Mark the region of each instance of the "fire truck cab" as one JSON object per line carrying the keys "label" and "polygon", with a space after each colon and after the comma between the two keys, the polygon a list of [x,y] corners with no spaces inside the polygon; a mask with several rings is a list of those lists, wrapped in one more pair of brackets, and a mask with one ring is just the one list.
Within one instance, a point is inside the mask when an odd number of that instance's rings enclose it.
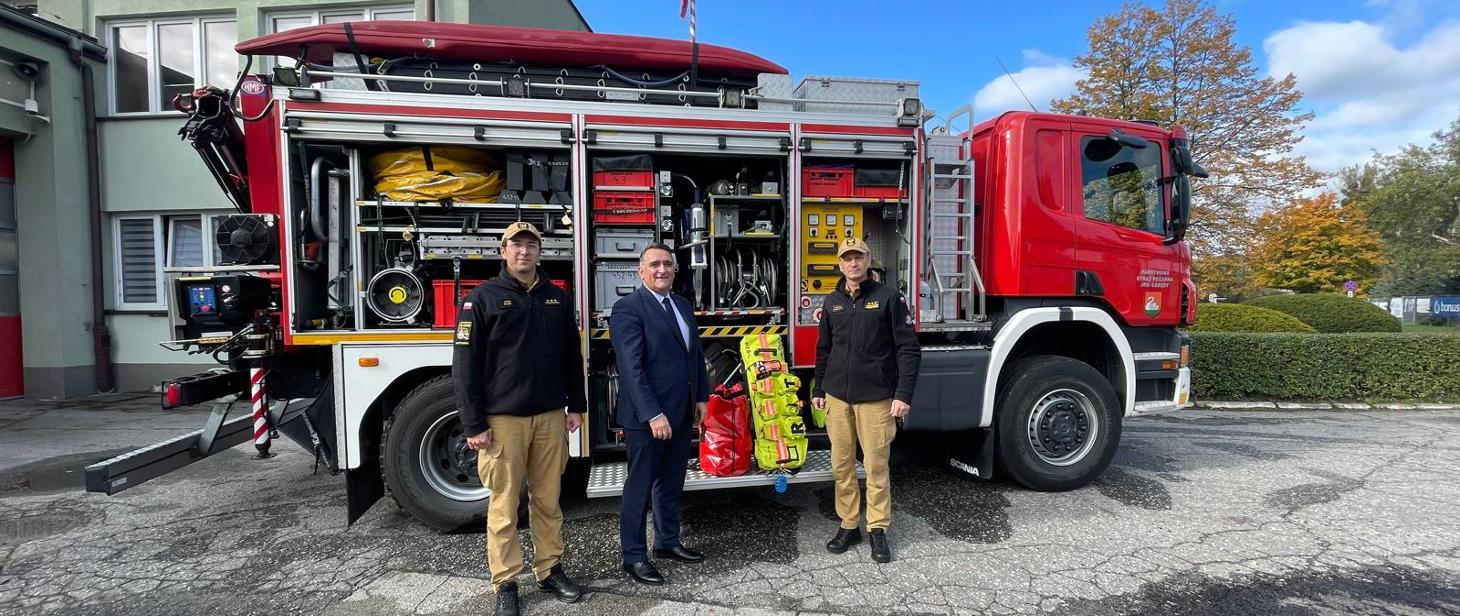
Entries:
{"label": "fire truck cab", "polygon": [[[164,407],[219,399],[204,430],[87,468],[88,489],[114,493],[237,444],[281,432],[316,454],[316,464],[345,475],[351,523],[385,494],[426,525],[451,530],[480,521],[487,497],[457,417],[450,372],[457,303],[474,285],[500,273],[501,230],[519,220],[543,230],[542,269],[572,296],[581,334],[589,407],[584,427],[570,435],[569,488],[594,496],[618,495],[623,477],[622,431],[613,423],[617,381],[607,323],[614,302],[637,287],[636,261],[644,246],[659,241],[674,248],[678,268],[675,290],[693,302],[713,382],[737,379],[739,338],[755,333],[783,336],[792,368],[810,383],[822,300],[838,283],[836,243],[851,236],[870,244],[877,276],[903,293],[923,346],[921,376],[904,430],[931,434],[951,466],[983,478],[998,471],[1035,490],[1067,490],[1087,484],[1110,463],[1126,416],[1182,408],[1190,398],[1189,340],[1177,330],[1195,317],[1189,252],[1182,240],[1190,207],[1189,178],[1202,176],[1178,126],[1013,111],[974,126],[966,107],[939,121],[920,101],[916,82],[816,77],[794,81],[781,66],[733,49],[640,37],[439,23],[372,22],[301,29],[240,43],[239,53],[275,58],[271,75],[244,75],[232,91],[201,90],[177,103],[190,117],[183,131],[239,210],[216,229],[227,265],[173,271],[174,349],[212,354],[224,367],[164,384]],[[806,464],[795,474],[759,470],[737,477],[710,477],[691,463],[688,490],[831,480],[825,433],[812,427]],[[430,182],[387,182],[393,169],[428,173]],[[255,413],[228,416],[250,402]]]}

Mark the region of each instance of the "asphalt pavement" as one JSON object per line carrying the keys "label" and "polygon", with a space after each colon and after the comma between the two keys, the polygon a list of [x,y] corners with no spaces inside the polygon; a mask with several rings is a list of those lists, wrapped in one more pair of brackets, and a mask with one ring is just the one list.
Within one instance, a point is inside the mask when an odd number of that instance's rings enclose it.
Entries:
{"label": "asphalt pavement", "polygon": [[[904,450],[894,459],[893,563],[873,564],[866,544],[838,556],[823,549],[836,527],[830,484],[794,486],[784,495],[765,488],[687,494],[684,513],[684,542],[709,554],[702,564],[660,563],[671,583],[660,587],[637,586],[617,571],[617,498],[571,502],[566,507],[567,571],[593,590],[586,602],[567,606],[541,594],[524,578],[523,603],[526,614],[1251,614],[1460,614],[1460,409],[1376,410],[1189,411],[1127,421],[1119,456],[1096,484],[1067,493],[1037,493],[1003,482],[968,479]],[[490,614],[492,603],[479,533],[443,534],[421,527],[384,499],[353,527],[345,527],[343,476],[312,473],[312,456],[286,443],[271,460],[255,460],[246,445],[113,497],[80,491],[82,465],[201,426],[205,409],[161,412],[149,396],[105,396],[70,403],[0,402],[0,614],[218,614]]]}

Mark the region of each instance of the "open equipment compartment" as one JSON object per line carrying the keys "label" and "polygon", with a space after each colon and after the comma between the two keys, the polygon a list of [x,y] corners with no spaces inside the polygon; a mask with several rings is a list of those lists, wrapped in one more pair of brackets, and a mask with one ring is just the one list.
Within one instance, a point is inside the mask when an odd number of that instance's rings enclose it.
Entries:
{"label": "open equipment compartment", "polygon": [[721,356],[736,349],[742,334],[776,329],[781,334],[789,302],[788,219],[787,182],[790,158],[784,154],[742,154],[724,155],[670,150],[647,152],[622,149],[590,149],[588,162],[592,209],[589,216],[591,308],[592,313],[589,351],[590,391],[594,393],[591,444],[597,451],[621,449],[622,431],[614,421],[617,386],[608,322],[613,304],[642,285],[637,272],[640,253],[652,243],[663,243],[674,253],[677,269],[674,292],[688,298],[693,306],[707,357],[717,367],[710,376],[715,385],[729,377],[740,361],[728,362]]}
{"label": "open equipment compartment", "polygon": [[543,234],[542,266],[551,282],[571,292],[574,212],[570,150],[563,148],[484,146],[421,142],[398,138],[384,143],[291,140],[289,164],[289,238],[295,254],[291,293],[292,323],[294,332],[347,331],[423,332],[454,326],[457,303],[479,283],[500,274],[501,235],[506,226],[519,220],[533,223]]}

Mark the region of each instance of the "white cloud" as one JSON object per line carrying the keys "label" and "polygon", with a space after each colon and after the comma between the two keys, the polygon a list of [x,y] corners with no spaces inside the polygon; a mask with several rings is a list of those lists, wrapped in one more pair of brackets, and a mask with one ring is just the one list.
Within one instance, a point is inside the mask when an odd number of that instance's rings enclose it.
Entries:
{"label": "white cloud", "polygon": [[1078,69],[1068,60],[1051,56],[1037,49],[1023,50],[1023,57],[1026,67],[1009,75],[1001,75],[980,88],[974,96],[975,115],[977,119],[982,120],[1012,109],[1028,109],[1031,102],[1042,111],[1047,111],[1051,100],[1064,97],[1075,91],[1075,83],[1088,74],[1082,69]]}
{"label": "white cloud", "polygon": [[1304,106],[1318,114],[1305,131],[1305,139],[1297,148],[1317,170],[1332,171],[1369,160],[1375,151],[1388,154],[1409,143],[1428,143],[1431,133],[1450,124],[1460,113],[1460,24],[1449,22],[1432,25],[1408,45],[1396,45],[1392,26],[1353,20],[1349,22],[1305,22],[1270,34],[1262,46],[1268,55],[1270,74],[1279,78],[1292,73],[1305,97]]}

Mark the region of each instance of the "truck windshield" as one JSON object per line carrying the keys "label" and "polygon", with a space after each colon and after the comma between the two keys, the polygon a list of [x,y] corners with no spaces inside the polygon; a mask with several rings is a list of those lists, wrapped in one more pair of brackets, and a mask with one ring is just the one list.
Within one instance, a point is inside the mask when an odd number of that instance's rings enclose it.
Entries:
{"label": "truck windshield", "polygon": [[1086,218],[1162,234],[1165,230],[1165,216],[1161,185],[1161,149],[1156,147],[1137,149],[1123,146],[1103,136],[1085,136],[1081,144],[1082,156],[1081,160],[1084,214]]}

